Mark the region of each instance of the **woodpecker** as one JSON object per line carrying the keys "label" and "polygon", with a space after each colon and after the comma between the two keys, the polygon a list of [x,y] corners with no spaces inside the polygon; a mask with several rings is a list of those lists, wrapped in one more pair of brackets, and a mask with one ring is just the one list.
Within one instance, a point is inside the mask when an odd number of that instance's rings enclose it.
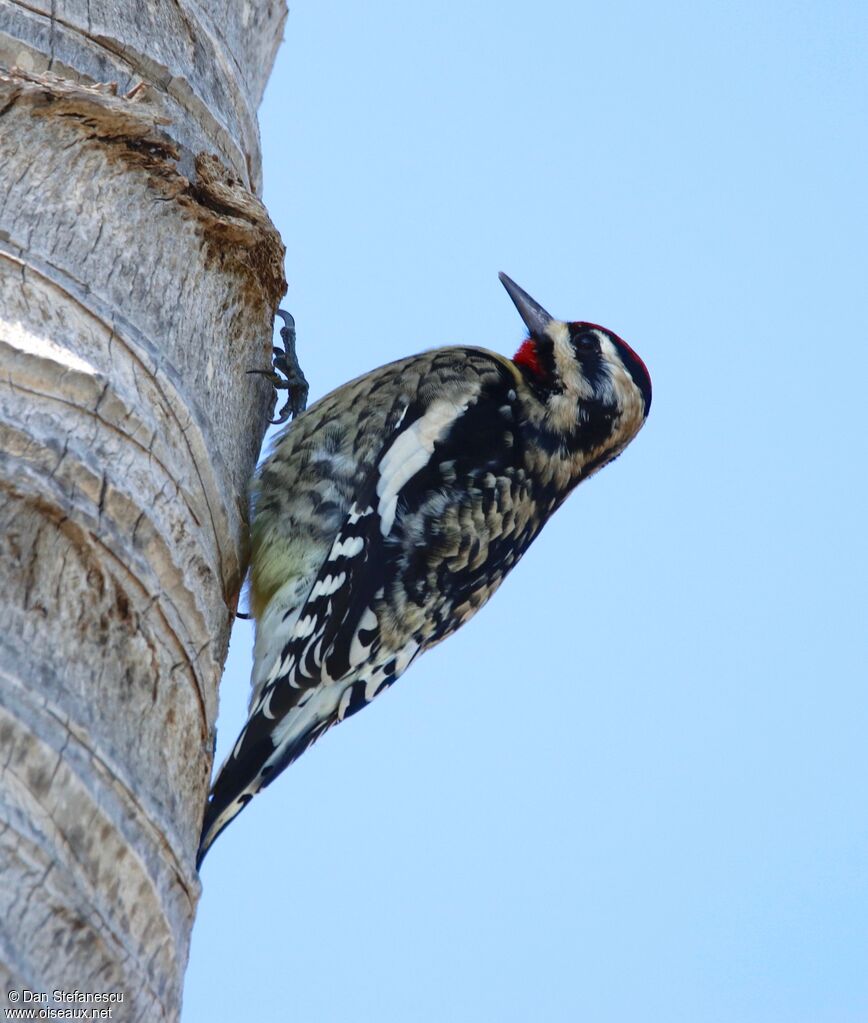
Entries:
{"label": "woodpecker", "polygon": [[418,656],[456,631],[486,603],[573,488],[620,454],[644,424],[651,405],[651,378],[641,358],[618,335],[593,323],[557,321],[505,274],[499,276],[529,331],[513,359],[478,347],[446,347],[398,360],[343,385],[302,413],[284,430],[252,483],[251,607],[257,621],[249,718],[214,784],[206,807],[198,865],[215,839],[248,802],[332,726],[355,714],[395,682]]}

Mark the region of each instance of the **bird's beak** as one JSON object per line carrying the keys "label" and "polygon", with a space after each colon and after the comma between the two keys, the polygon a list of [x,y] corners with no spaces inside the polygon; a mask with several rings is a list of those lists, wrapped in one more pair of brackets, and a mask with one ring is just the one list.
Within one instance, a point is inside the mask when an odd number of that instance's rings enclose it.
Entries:
{"label": "bird's beak", "polygon": [[544,334],[548,325],[554,320],[546,311],[522,289],[505,274],[501,272],[499,278],[516,307],[521,317],[531,334],[539,336]]}

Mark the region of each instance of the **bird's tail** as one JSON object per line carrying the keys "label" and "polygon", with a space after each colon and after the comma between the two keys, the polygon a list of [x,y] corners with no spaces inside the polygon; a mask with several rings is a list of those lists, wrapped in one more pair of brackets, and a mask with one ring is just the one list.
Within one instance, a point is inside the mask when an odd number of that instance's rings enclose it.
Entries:
{"label": "bird's tail", "polygon": [[272,751],[270,748],[265,758],[257,758],[258,764],[250,770],[252,757],[245,758],[247,765],[232,755],[222,766],[210,793],[206,804],[196,864],[197,870],[200,868],[205,855],[218,836],[241,811],[264,784],[259,779],[259,769]]}
{"label": "bird's tail", "polygon": [[233,750],[219,771],[206,805],[197,859],[197,870],[210,847],[219,835],[261,789],[267,786],[286,767],[304,753],[335,720],[333,700],[321,701],[311,700],[287,713],[276,729],[274,720],[260,708],[250,718]]}

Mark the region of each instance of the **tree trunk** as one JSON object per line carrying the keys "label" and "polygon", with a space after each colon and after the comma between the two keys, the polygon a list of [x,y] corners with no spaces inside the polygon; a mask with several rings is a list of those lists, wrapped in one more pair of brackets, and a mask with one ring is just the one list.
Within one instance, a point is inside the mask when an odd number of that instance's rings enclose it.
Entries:
{"label": "tree trunk", "polygon": [[185,0],[159,4],[130,0],[0,0],[0,66],[0,108],[0,689],[0,980],[8,1006],[27,1006],[24,990],[47,993],[49,1007],[83,1006],[52,1001],[53,990],[120,993],[113,1020],[177,1020],[199,883],[193,863],[210,772],[217,689],[246,555],[246,488],[267,422],[269,384],[245,371],[269,366],[272,318],[284,288],[281,242],[258,199],[260,163],[256,109],[279,42],[285,11],[283,0]]}

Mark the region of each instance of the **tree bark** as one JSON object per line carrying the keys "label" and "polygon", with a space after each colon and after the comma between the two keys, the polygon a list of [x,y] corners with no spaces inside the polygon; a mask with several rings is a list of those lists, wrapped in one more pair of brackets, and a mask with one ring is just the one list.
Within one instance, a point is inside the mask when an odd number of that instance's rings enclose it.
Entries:
{"label": "tree bark", "polygon": [[193,862],[211,766],[218,683],[244,567],[247,487],[268,418],[270,386],[247,369],[268,368],[273,314],[285,288],[282,245],[259,200],[260,162],[256,110],[279,43],[285,12],[283,0],[180,0],[156,4],[132,0],[0,0],[0,635],[0,979],[7,1005],[22,1005],[22,992],[59,990],[121,993],[114,1020],[177,1020],[190,932],[200,889]]}

